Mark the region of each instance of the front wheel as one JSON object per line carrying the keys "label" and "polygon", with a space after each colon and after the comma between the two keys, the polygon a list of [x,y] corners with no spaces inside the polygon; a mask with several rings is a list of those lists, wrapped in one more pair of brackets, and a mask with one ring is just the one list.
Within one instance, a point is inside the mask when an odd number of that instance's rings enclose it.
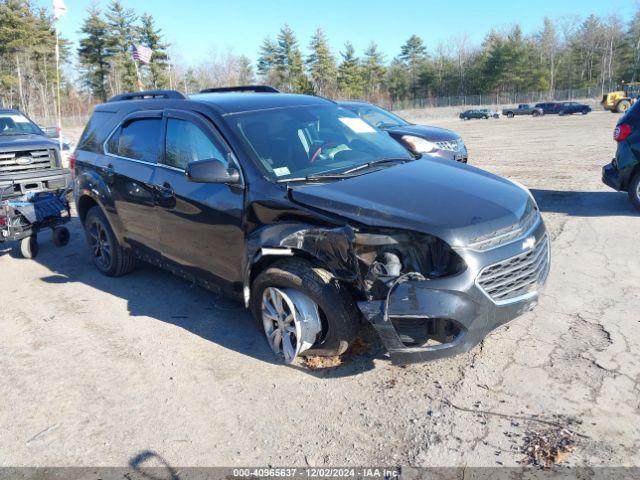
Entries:
{"label": "front wheel", "polygon": [[36,234],[34,234],[21,240],[20,245],[20,251],[23,258],[28,259],[35,259],[39,252],[39,246]]}
{"label": "front wheel", "polygon": [[533,113],[532,111],[532,116],[535,117],[536,117],[540,116],[540,112],[536,111],[534,111]]}
{"label": "front wheel", "polygon": [[640,210],[640,172],[637,172],[631,181],[628,188],[628,194],[630,202],[636,207],[636,209]]}
{"label": "front wheel", "polygon": [[514,118],[514,114],[513,112],[509,112],[506,114],[508,118]]}
{"label": "front wheel", "polygon": [[95,206],[90,209],[85,218],[84,227],[87,239],[91,249],[92,260],[97,269],[106,276],[115,277],[121,276],[132,271],[135,266],[135,260],[131,252],[123,248],[119,243],[108,221],[100,207]]}
{"label": "front wheel", "polygon": [[585,108],[582,112],[583,115],[587,115],[590,111],[591,110],[586,109]]}
{"label": "front wheel", "polygon": [[310,355],[330,356],[343,354],[354,339],[359,328],[359,318],[356,306],[349,292],[327,271],[313,265],[305,260],[292,258],[276,262],[258,275],[252,285],[250,308],[255,320],[263,327],[270,348],[288,364],[293,362],[296,357]]}

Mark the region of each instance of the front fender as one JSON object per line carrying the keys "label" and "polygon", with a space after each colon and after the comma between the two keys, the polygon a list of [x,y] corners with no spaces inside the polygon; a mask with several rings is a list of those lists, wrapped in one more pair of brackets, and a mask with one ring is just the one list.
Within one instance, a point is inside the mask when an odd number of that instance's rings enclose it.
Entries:
{"label": "front fender", "polygon": [[249,303],[250,286],[253,270],[257,263],[267,256],[283,257],[301,255],[312,258],[320,265],[325,268],[337,279],[351,283],[359,283],[358,263],[354,248],[355,232],[350,226],[336,227],[319,227],[314,225],[295,223],[279,223],[261,228],[247,238],[247,254],[244,281],[245,303]]}

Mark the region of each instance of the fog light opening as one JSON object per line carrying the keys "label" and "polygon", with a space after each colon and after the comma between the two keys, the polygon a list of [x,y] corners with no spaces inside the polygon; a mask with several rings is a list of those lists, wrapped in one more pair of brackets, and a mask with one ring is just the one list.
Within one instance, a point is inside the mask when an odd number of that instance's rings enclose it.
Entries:
{"label": "fog light opening", "polygon": [[408,347],[420,346],[424,347],[440,345],[454,342],[462,332],[462,326],[453,320],[445,318],[419,318],[391,317],[391,321],[403,344]]}

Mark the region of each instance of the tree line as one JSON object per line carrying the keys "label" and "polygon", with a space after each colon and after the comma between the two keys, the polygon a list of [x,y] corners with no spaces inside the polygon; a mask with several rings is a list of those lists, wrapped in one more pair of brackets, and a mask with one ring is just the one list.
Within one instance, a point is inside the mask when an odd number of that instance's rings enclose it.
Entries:
{"label": "tree line", "polygon": [[[315,94],[335,98],[362,98],[384,103],[431,97],[481,95],[508,93],[547,92],[551,99],[556,90],[592,88],[603,93],[619,82],[640,80],[640,7],[631,18],[625,20],[616,15],[600,17],[545,19],[537,31],[525,34],[518,24],[505,29],[491,29],[480,44],[473,44],[464,33],[444,43],[428,46],[419,35],[411,35],[400,47],[397,55],[388,58],[374,41],[359,53],[349,41],[335,52],[324,30],[318,28],[303,47],[291,26],[285,25],[273,36],[267,36],[257,48],[257,62],[228,51],[212,50],[205,61],[190,65],[174,53],[152,15],[127,8],[121,0],[110,0],[103,9],[94,2],[79,27],[79,44],[73,48],[67,40],[61,38],[63,109],[66,115],[85,114],[89,106],[120,92],[138,89],[140,81],[145,88],[173,88],[192,93],[206,87],[255,83],[270,84],[284,91]],[[54,24],[50,12],[37,6],[32,0],[0,0],[0,105],[16,106],[36,116],[53,116],[55,92]],[[150,65],[137,65],[132,59],[131,48],[136,43],[153,49]],[[230,39],[219,39],[218,43],[224,43]]]}

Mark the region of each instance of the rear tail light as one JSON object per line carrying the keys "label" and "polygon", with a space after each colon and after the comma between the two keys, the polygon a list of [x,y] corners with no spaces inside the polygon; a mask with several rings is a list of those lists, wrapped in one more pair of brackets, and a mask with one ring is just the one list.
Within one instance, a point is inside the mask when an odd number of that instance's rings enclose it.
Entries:
{"label": "rear tail light", "polygon": [[631,125],[627,124],[621,124],[616,127],[614,131],[613,137],[615,141],[620,142],[628,138],[632,131]]}
{"label": "rear tail light", "polygon": [[74,171],[76,166],[76,156],[75,152],[74,152],[70,154],[68,158],[69,162],[69,167],[71,171]]}

